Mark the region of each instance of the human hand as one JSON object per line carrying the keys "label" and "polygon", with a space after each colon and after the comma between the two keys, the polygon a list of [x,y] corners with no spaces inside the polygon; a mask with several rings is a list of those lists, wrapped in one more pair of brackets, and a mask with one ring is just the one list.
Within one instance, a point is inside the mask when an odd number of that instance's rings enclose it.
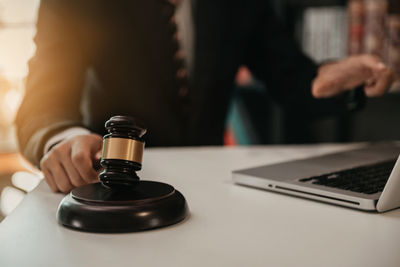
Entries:
{"label": "human hand", "polygon": [[326,98],[331,97],[346,91],[351,90],[360,85],[365,84],[364,89],[366,96],[371,97],[376,97],[381,96],[388,91],[394,80],[394,76],[391,70],[376,56],[366,54],[364,55],[351,56],[343,60],[337,62],[325,64],[319,68],[317,77],[314,79],[312,87],[312,93],[315,98]]}
{"label": "human hand", "polygon": [[94,170],[93,165],[101,159],[102,137],[96,134],[88,134],[86,135],[78,135],[65,140],[56,145],[49,151],[45,154],[40,163],[41,169],[50,188],[55,192],[59,191],[67,194],[73,188],[89,183],[97,181],[98,171]]}

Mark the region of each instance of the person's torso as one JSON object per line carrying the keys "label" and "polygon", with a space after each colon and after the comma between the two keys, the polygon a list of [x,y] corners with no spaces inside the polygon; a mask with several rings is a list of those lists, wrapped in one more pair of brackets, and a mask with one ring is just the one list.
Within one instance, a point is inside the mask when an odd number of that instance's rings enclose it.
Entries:
{"label": "person's torso", "polygon": [[[226,113],[231,95],[235,73],[243,58],[248,39],[251,37],[253,20],[249,6],[244,3],[244,10],[238,1],[202,1],[196,1],[193,22],[193,59],[192,74],[186,85],[185,79],[176,77],[181,65],[174,56],[179,48],[174,40],[174,25],[171,21],[175,8],[165,0],[137,1],[123,1],[87,0],[76,2],[77,14],[74,18],[80,21],[79,38],[86,53],[90,54],[89,75],[84,99],[87,105],[84,112],[87,123],[96,130],[103,129],[103,122],[112,115],[122,114],[134,116],[148,126],[150,145],[186,145],[221,144]],[[188,88],[184,95],[181,90],[184,85]]]}

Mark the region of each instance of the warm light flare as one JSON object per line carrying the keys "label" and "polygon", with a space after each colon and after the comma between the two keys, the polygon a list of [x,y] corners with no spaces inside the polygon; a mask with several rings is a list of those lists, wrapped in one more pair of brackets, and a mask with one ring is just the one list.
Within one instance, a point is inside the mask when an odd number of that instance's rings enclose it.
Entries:
{"label": "warm light flare", "polygon": [[0,0],[0,153],[16,151],[17,147],[13,124],[16,114],[24,94],[24,79],[27,75],[28,71],[28,61],[34,55],[35,47],[33,39],[36,31],[35,24],[39,4],[40,0]]}
{"label": "warm light flare", "polygon": [[15,115],[18,108],[22,99],[22,94],[16,90],[12,89],[5,93],[3,100],[2,99],[1,111],[4,116],[3,116],[6,121],[11,124],[14,120]]}

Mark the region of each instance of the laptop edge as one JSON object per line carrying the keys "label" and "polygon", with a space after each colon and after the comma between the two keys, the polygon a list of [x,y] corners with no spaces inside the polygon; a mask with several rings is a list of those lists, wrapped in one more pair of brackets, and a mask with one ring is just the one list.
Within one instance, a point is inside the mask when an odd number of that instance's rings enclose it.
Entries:
{"label": "laptop edge", "polygon": [[[300,197],[348,207],[368,211],[376,211],[383,212],[400,206],[400,164],[398,159],[388,180],[382,193],[378,193],[370,195],[317,185],[309,184],[305,184],[298,181],[302,174],[309,175],[308,170],[313,167],[321,172],[321,166],[332,160],[343,164],[344,160],[348,161],[350,159],[344,159],[340,162],[341,158],[345,158],[349,155],[362,158],[354,164],[366,164],[372,160],[376,161],[376,154],[380,150],[384,151],[380,154],[380,160],[394,158],[400,154],[400,146],[391,144],[390,150],[386,145],[377,144],[379,145],[370,145],[360,149],[353,150],[330,154],[306,159],[298,160],[235,171],[232,172],[233,181],[237,184]],[[295,170],[299,170],[300,176],[296,177]],[[291,176],[292,174],[293,178],[287,178]],[[282,171],[282,176],[279,175]]]}

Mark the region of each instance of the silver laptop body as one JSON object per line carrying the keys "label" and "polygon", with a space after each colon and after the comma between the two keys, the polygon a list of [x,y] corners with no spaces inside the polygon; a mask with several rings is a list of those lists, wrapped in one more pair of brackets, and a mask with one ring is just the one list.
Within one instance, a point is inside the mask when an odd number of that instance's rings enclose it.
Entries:
{"label": "silver laptop body", "polygon": [[[358,209],[371,211],[375,210],[381,212],[400,207],[400,162],[399,158],[400,150],[400,143],[390,143],[372,144],[358,149],[315,157],[311,158],[269,165],[234,171],[232,173],[234,182],[238,184],[267,190],[311,199]],[[314,184],[311,182],[302,182],[299,180],[309,177],[313,177],[321,175],[378,163],[397,159],[397,160],[385,185],[383,191],[371,194],[359,193],[341,189]]]}

